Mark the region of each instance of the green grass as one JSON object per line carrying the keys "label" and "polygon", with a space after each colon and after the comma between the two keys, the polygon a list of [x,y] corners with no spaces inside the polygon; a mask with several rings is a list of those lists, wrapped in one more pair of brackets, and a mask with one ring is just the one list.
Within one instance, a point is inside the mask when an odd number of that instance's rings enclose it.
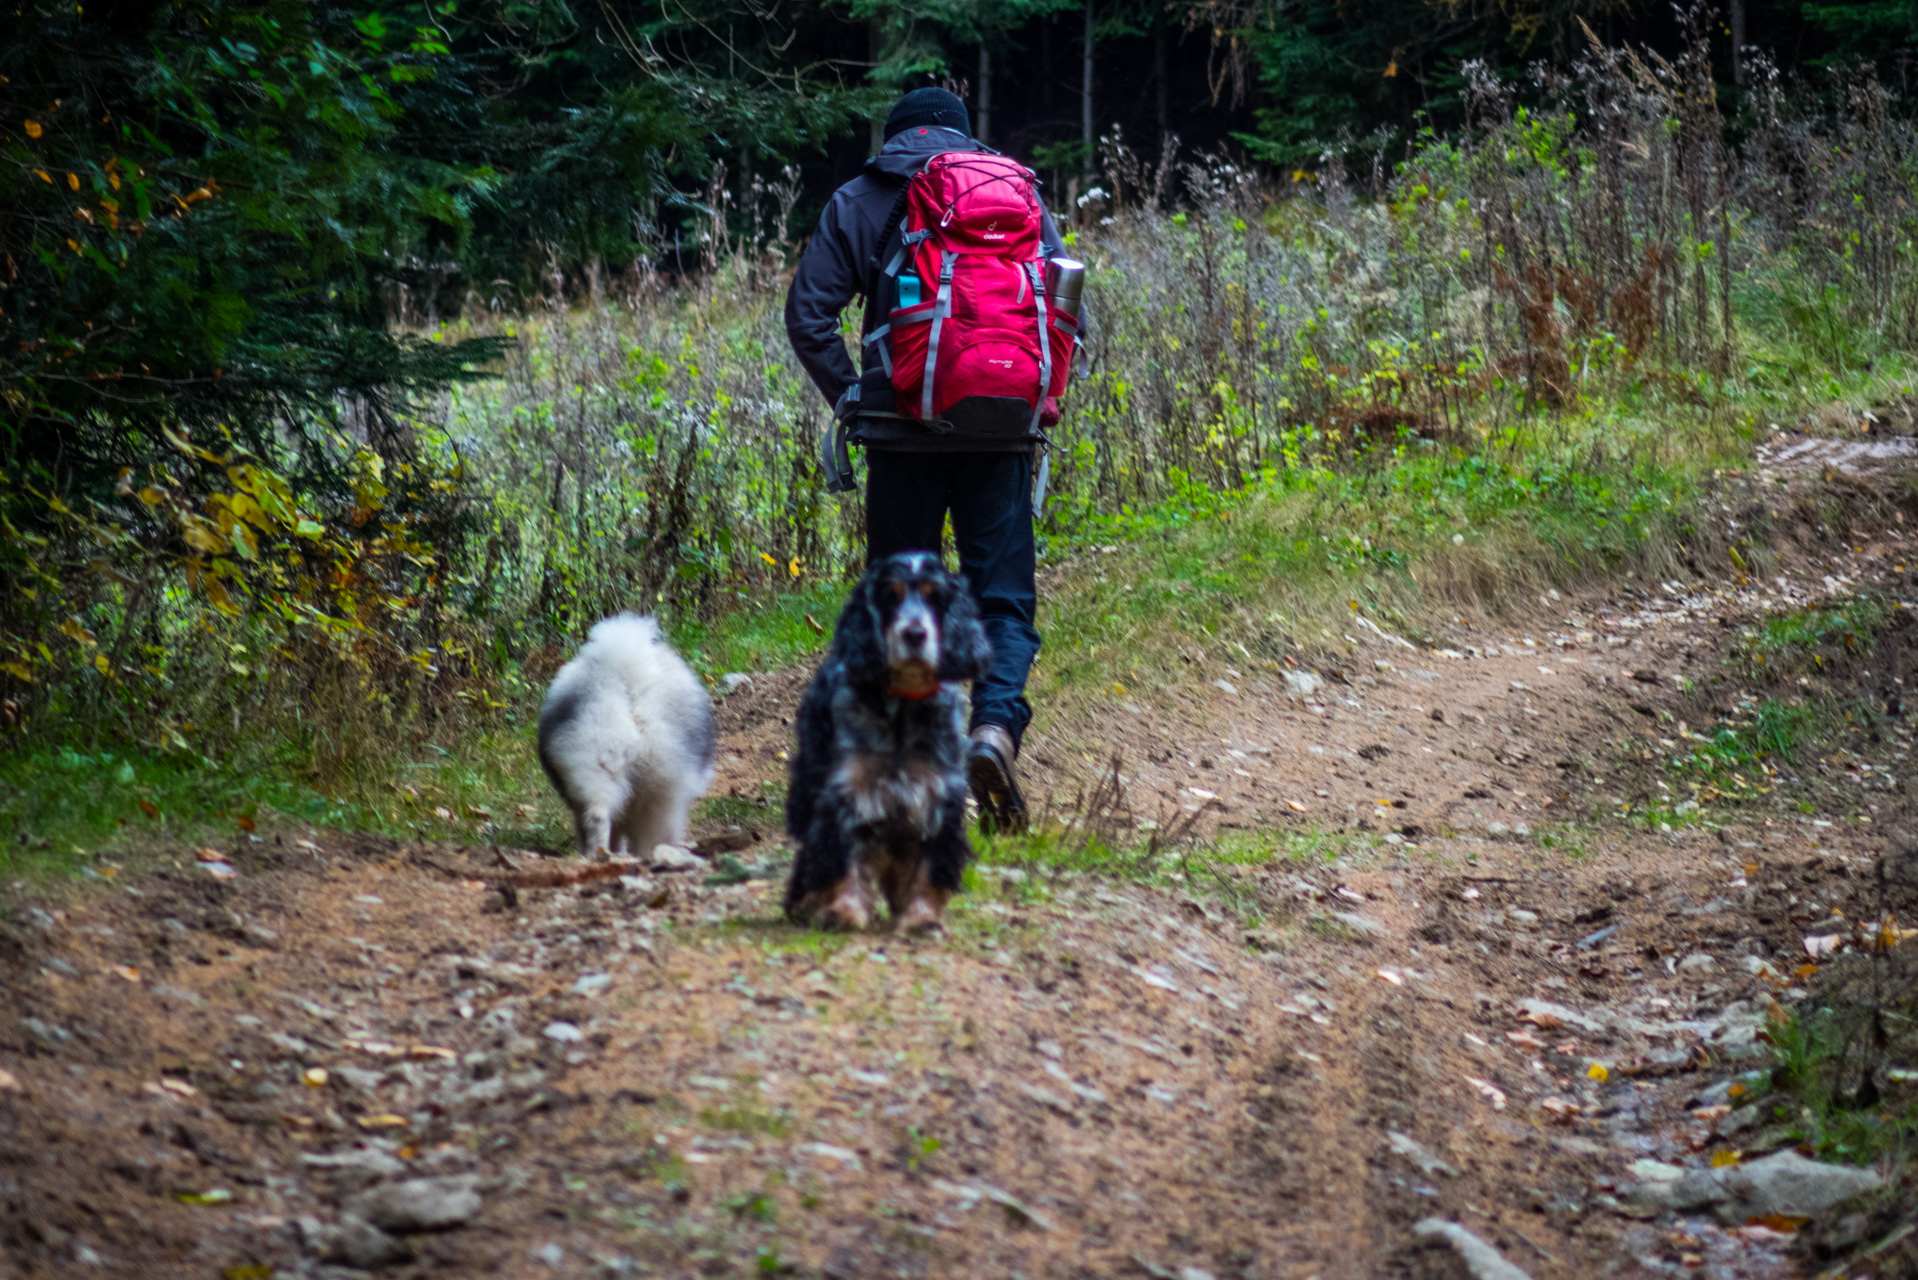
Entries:
{"label": "green grass", "polygon": [[756,1134],[779,1138],[787,1137],[793,1130],[793,1117],[788,1111],[775,1112],[745,1104],[701,1110],[698,1114],[699,1122],[707,1128],[719,1131]]}
{"label": "green grass", "polygon": [[676,648],[708,683],[716,683],[722,675],[733,672],[751,673],[782,668],[824,649],[848,590],[845,583],[814,580],[798,591],[744,598],[709,622],[693,618],[668,618],[666,629]]}
{"label": "green grass", "polygon": [[1781,681],[1827,670],[1834,662],[1866,655],[1896,606],[1877,592],[1864,592],[1850,598],[1821,600],[1797,610],[1775,615],[1742,636],[1732,659],[1749,678]]}
{"label": "green grass", "polygon": [[1281,862],[1320,864],[1365,844],[1364,838],[1323,831],[1315,826],[1305,830],[1227,830],[1206,839],[1181,839],[1173,846],[1161,847],[1153,832],[1136,832],[1117,842],[1077,828],[1042,828],[1022,835],[977,834],[974,844],[977,857],[965,873],[967,894],[981,901],[1001,900],[1021,905],[1037,905],[1053,900],[1057,881],[1075,876],[1091,876],[1149,886],[1193,897],[1241,919],[1249,927],[1257,927],[1268,913],[1255,888],[1240,872]]}
{"label": "green grass", "polygon": [[221,845],[244,837],[247,822],[269,831],[277,819],[324,828],[359,830],[404,837],[481,841],[558,850],[570,843],[570,820],[537,767],[528,729],[484,734],[452,748],[426,743],[385,769],[366,771],[329,790],[317,787],[290,748],[273,757],[239,749],[226,760],[214,760],[189,751],[144,749],[86,751],[58,747],[0,754],[0,875],[48,876],[75,872],[100,852],[137,857],[199,843]]}
{"label": "green grass", "polygon": [[1663,564],[1701,490],[1702,477],[1743,451],[1743,433],[1696,413],[1694,426],[1651,439],[1622,432],[1618,418],[1532,422],[1463,448],[1408,441],[1341,470],[1303,464],[1269,471],[1248,487],[1228,494],[1186,484],[1167,504],[1088,522],[1073,534],[1071,549],[1113,546],[1113,553],[1081,556],[1068,591],[1056,592],[1042,608],[1041,690],[1127,687],[1176,680],[1196,649],[1219,665],[1260,668],[1293,655],[1304,660],[1346,654],[1364,627],[1353,614],[1414,639],[1458,610],[1495,609],[1620,569]]}
{"label": "green grass", "polygon": [[[1862,1165],[1877,1162],[1892,1154],[1909,1154],[1918,1143],[1918,1089],[1911,1081],[1886,1081],[1881,1092],[1877,1067],[1910,1065],[1905,1059],[1918,1044],[1911,1033],[1909,988],[1891,1003],[1892,1046],[1874,1049],[1869,1031],[1870,1012],[1853,998],[1808,1002],[1783,1023],[1773,1023],[1774,1065],[1772,1083],[1781,1096],[1757,1101],[1792,1139],[1810,1144],[1820,1158]],[[1853,958],[1855,966],[1871,962]]]}

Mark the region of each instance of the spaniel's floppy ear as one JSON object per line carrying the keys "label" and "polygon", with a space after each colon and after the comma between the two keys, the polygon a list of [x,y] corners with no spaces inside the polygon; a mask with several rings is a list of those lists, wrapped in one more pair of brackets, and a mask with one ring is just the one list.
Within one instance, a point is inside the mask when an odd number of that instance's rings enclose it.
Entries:
{"label": "spaniel's floppy ear", "polygon": [[941,626],[939,678],[943,681],[974,680],[984,675],[992,660],[991,649],[974,598],[963,578],[953,577],[951,595]]}
{"label": "spaniel's floppy ear", "polygon": [[836,624],[833,648],[844,667],[849,684],[860,689],[884,688],[890,681],[891,675],[879,629],[880,622],[874,596],[878,575],[870,570],[855,587]]}

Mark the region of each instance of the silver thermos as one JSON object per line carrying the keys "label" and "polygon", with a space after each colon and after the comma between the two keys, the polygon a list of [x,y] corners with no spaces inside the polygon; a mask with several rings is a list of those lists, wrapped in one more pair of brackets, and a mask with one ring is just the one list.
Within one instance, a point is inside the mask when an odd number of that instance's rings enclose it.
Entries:
{"label": "silver thermos", "polygon": [[1045,288],[1052,306],[1072,317],[1075,325],[1079,322],[1085,274],[1084,263],[1069,258],[1055,257],[1047,260],[1045,271]]}

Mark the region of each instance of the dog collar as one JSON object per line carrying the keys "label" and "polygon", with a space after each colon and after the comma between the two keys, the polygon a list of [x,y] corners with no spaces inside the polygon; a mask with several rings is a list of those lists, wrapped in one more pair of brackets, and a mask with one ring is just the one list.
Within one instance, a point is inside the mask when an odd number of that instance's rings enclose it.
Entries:
{"label": "dog collar", "polygon": [[887,697],[913,701],[921,701],[929,699],[937,695],[941,690],[942,684],[936,681],[926,691],[917,693],[900,690],[889,686],[887,690]]}

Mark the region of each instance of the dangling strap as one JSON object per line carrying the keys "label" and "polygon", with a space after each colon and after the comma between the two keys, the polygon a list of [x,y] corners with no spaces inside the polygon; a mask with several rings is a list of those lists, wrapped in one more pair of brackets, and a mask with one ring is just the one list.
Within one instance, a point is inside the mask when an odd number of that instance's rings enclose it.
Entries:
{"label": "dangling strap", "polygon": [[891,324],[881,326],[866,337],[863,345],[877,345],[880,358],[886,375],[890,379],[893,371],[890,356],[889,345],[884,340],[893,328]]}
{"label": "dangling strap", "polygon": [[854,414],[861,399],[862,384],[855,382],[849,386],[835,406],[833,418],[821,436],[820,463],[828,492],[837,493],[852,492],[857,484],[852,467],[845,433],[847,419]]}
{"label": "dangling strap", "polygon": [[1035,434],[1039,431],[1041,417],[1049,390],[1052,358],[1048,331],[1047,300],[1038,261],[1027,263],[1027,273],[1033,285],[1040,351],[1041,355],[1038,392],[1028,433]]}
{"label": "dangling strap", "polygon": [[932,317],[932,327],[929,337],[922,391],[920,418],[929,423],[933,418],[935,372],[943,320],[950,314],[953,274],[958,255],[950,249],[942,252],[942,263],[936,303]]}
{"label": "dangling strap", "polygon": [[1037,447],[1040,454],[1040,461],[1032,504],[1032,514],[1035,522],[1043,518],[1043,506],[1049,478],[1049,442],[1042,440]]}

